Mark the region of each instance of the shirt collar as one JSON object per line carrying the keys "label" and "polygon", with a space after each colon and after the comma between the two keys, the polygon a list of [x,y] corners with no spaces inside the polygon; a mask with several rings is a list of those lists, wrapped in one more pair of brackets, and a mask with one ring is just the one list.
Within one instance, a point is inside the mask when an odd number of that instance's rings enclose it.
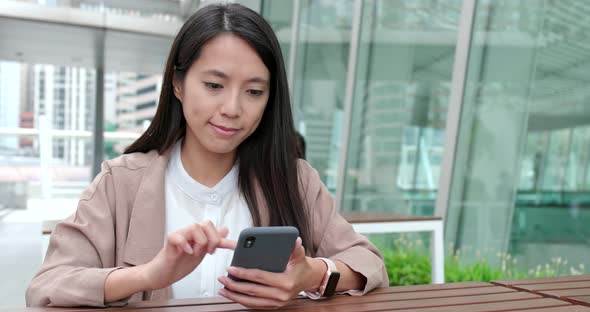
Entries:
{"label": "shirt collar", "polygon": [[210,204],[219,205],[227,194],[238,190],[238,163],[237,161],[227,175],[222,178],[215,186],[211,187],[206,186],[193,179],[186,171],[182,163],[181,156],[181,146],[183,140],[179,140],[173,148],[168,170],[169,170],[171,181],[189,196],[196,200]]}

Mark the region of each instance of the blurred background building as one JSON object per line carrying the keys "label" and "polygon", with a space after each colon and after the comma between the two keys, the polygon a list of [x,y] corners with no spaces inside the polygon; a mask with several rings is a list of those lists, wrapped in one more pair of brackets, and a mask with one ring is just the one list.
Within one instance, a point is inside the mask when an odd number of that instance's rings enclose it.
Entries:
{"label": "blurred background building", "polygon": [[[449,250],[471,249],[480,251],[493,264],[497,253],[510,253],[526,271],[557,257],[568,259],[574,273],[590,265],[590,28],[590,1],[576,0],[237,0],[262,14],[271,23],[281,43],[288,74],[297,129],[306,137],[308,159],[335,197],[339,210],[384,211],[416,215],[437,215],[445,218],[445,242]],[[208,0],[59,0],[18,1],[0,0],[0,245],[14,250],[0,257],[1,276],[15,257],[35,256],[0,282],[0,303],[22,305],[24,289],[40,262],[40,219],[56,217],[54,211],[75,210],[75,199],[97,173],[101,160],[116,157],[147,127],[157,108],[164,64],[173,38],[185,19]]]}

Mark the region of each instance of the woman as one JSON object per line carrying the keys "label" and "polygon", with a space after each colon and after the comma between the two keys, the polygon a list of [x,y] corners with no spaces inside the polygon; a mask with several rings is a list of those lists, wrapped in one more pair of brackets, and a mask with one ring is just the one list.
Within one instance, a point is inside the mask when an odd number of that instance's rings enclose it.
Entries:
{"label": "woman", "polygon": [[[281,307],[304,290],[313,298],[323,295],[330,266],[341,274],[335,291],[360,294],[388,283],[381,255],[365,238],[355,233],[350,225],[335,211],[333,200],[317,174],[305,161],[296,158],[296,138],[290,107],[285,70],[278,42],[271,28],[259,14],[238,4],[206,6],[187,21],[177,35],[168,58],[157,112],[150,126],[142,136],[127,149],[125,155],[103,163],[102,170],[82,196],[75,214],[56,227],[43,265],[27,290],[27,304],[31,306],[104,306],[125,304],[128,300],[148,300],[221,295],[249,307],[258,308]],[[275,273],[228,267],[237,236],[244,227],[292,224],[300,230],[300,236],[285,272]],[[246,281],[238,282],[225,277],[228,272]]]}

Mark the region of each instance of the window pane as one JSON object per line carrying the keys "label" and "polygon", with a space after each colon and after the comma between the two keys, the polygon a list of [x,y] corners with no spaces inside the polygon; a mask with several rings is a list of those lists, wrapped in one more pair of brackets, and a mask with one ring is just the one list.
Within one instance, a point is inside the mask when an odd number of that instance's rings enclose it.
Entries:
{"label": "window pane", "polygon": [[[90,167],[92,160],[91,132],[94,127],[95,81],[95,69],[9,62],[0,61],[0,127],[4,130],[0,135],[0,153],[4,159],[0,179],[6,190],[0,200],[0,205],[9,208],[25,208],[27,198],[68,197],[77,197],[90,179]],[[16,188],[11,187],[11,183],[22,184]]]}
{"label": "window pane", "polygon": [[114,16],[135,17],[145,17],[152,18],[164,21],[181,21],[187,17],[186,14],[196,11],[200,2],[207,2],[205,1],[192,0],[178,1],[106,1],[84,0],[54,1],[44,1],[16,0],[18,1],[53,7],[73,8],[91,12],[103,13]]}
{"label": "window pane", "polygon": [[296,127],[306,140],[306,158],[318,172],[321,178],[331,192],[335,192],[339,151],[341,142],[343,103],[344,98],[349,47],[350,43],[350,31],[352,24],[353,0],[305,0],[301,1],[299,29],[299,35],[297,39],[297,56],[293,94],[293,110],[295,115]]}
{"label": "window pane", "polygon": [[290,48],[293,4],[294,0],[262,0],[261,13],[265,19],[269,22],[276,35],[279,40],[286,68],[289,63],[289,58]]}
{"label": "window pane", "polygon": [[[543,274],[557,275],[574,273],[579,264],[590,265],[590,251],[588,245],[590,214],[590,189],[587,183],[590,115],[586,94],[590,77],[590,48],[587,44],[587,25],[577,16],[590,10],[590,4],[583,1],[550,1],[530,0],[500,1],[482,0],[477,3],[461,122],[446,231],[447,242],[455,247],[490,251],[488,260],[498,266],[503,259],[493,255],[509,253],[515,258],[523,272],[548,264],[552,268]],[[568,259],[568,265],[555,266],[556,258]]]}
{"label": "window pane", "polygon": [[146,130],[156,112],[162,83],[162,74],[143,74],[127,72],[105,74],[105,133],[104,146],[105,152],[104,159],[111,159],[121,155],[128,146]]}
{"label": "window pane", "polygon": [[364,2],[353,109],[349,142],[343,210],[376,210],[418,215],[432,215],[438,186],[444,141],[444,136],[459,13],[461,8],[461,1],[417,1],[378,0]]}

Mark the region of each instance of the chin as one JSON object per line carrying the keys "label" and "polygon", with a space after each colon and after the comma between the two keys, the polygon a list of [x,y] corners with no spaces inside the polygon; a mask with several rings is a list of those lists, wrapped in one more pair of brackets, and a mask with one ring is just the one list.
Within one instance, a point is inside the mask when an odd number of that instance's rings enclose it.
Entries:
{"label": "chin", "polygon": [[235,152],[237,150],[237,146],[231,145],[232,146],[225,145],[227,146],[221,146],[217,145],[219,146],[211,146],[207,147],[208,150],[213,153],[220,154],[227,154]]}

